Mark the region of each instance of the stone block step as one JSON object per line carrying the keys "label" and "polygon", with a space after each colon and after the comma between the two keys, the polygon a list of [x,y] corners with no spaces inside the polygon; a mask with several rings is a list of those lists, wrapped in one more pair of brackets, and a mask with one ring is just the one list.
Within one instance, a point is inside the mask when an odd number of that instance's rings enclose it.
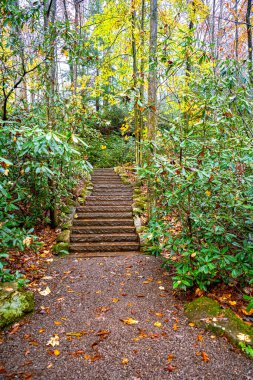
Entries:
{"label": "stone block step", "polygon": [[132,196],[126,195],[120,195],[116,197],[115,195],[97,196],[91,195],[86,197],[86,201],[124,201],[131,200],[132,202]]}
{"label": "stone block step", "polygon": [[94,190],[99,189],[111,189],[116,190],[114,189],[123,190],[132,190],[132,189],[130,185],[116,184],[109,183],[103,184],[97,184],[93,183],[93,188]]}
{"label": "stone block step", "polygon": [[115,205],[115,201],[114,203],[108,205],[104,205],[99,202],[98,204],[94,204],[93,201],[91,204],[83,206],[78,207],[77,209],[77,213],[88,212],[132,212],[132,210],[131,203],[127,205]]}
{"label": "stone block step", "polygon": [[73,253],[70,255],[65,256],[66,260],[68,258],[81,258],[100,257],[111,257],[130,256],[139,255],[141,254],[140,251],[126,251],[116,252],[111,251],[105,252],[100,251],[96,252],[95,251],[93,252],[81,252]]}
{"label": "stone block step", "polygon": [[[124,201],[120,200],[116,200],[112,199],[114,200],[105,200],[107,201],[101,200],[98,201],[94,200],[86,200],[85,202],[85,206],[81,206],[84,207],[100,207],[107,206],[112,208],[115,207],[125,207],[128,209],[132,208],[132,203],[133,203],[132,199]],[[114,205],[116,204],[117,206]]]}
{"label": "stone block step", "polygon": [[137,251],[139,248],[139,243],[137,242],[89,242],[85,243],[72,243],[70,246],[70,251],[73,252],[91,252],[96,251],[94,252],[100,251],[104,252],[113,251],[118,251],[116,252],[125,251]]}
{"label": "stone block step", "polygon": [[78,225],[72,227],[72,233],[75,234],[103,234],[120,234],[127,233],[125,234],[135,233],[135,229],[134,225],[130,226],[125,225],[113,226],[114,225],[106,226],[103,225],[99,226],[78,226]]}
{"label": "stone block step", "polygon": [[96,190],[92,192],[92,195],[97,196],[109,196],[107,195],[116,196],[132,196],[132,192],[128,191],[122,191],[116,190],[106,189],[104,190]]}
{"label": "stone block step", "polygon": [[138,236],[134,233],[128,234],[120,233],[122,234],[116,233],[118,234],[72,234],[71,237],[71,242],[122,242],[130,242],[128,241],[137,242],[138,240]]}
{"label": "stone block step", "polygon": [[134,225],[133,220],[133,218],[125,219],[120,219],[116,218],[116,219],[111,218],[109,219],[74,219],[73,224],[75,226],[132,226]]}
{"label": "stone block step", "polygon": [[76,215],[78,215],[77,220],[78,218],[85,219],[99,219],[97,218],[106,219],[111,218],[115,219],[118,218],[123,219],[127,219],[132,217],[132,212],[120,212],[114,211],[116,212],[103,211],[105,212],[80,212]]}

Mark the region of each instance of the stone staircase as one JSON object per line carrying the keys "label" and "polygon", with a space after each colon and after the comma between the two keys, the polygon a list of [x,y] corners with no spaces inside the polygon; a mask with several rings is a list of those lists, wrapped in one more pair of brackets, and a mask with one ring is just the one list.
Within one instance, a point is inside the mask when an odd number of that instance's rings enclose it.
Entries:
{"label": "stone staircase", "polygon": [[115,173],[113,169],[95,169],[92,176],[93,190],[91,195],[86,198],[85,205],[78,207],[77,212],[78,217],[74,219],[71,236],[70,252],[78,257],[120,256],[134,255],[139,253],[139,240],[134,225],[132,211],[132,187],[129,185],[124,185],[121,181],[119,176]]}

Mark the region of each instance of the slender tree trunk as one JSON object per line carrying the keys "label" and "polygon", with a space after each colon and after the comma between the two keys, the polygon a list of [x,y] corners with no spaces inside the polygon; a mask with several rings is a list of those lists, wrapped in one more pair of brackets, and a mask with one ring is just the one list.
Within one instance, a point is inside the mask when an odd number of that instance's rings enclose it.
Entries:
{"label": "slender tree trunk", "polygon": [[150,30],[149,53],[149,66],[148,89],[148,104],[149,108],[148,119],[148,141],[155,140],[156,135],[157,121],[157,70],[157,33],[158,15],[157,0],[150,0]]}
{"label": "slender tree trunk", "polygon": [[[148,118],[148,140],[150,143],[156,139],[157,119],[157,40],[158,18],[158,13],[157,0],[150,0],[150,29],[149,52],[149,66],[148,89],[148,105],[149,109]],[[148,179],[148,218],[150,219],[152,212],[153,207],[155,203],[154,190],[149,177]],[[156,152],[150,147],[148,154],[148,164],[150,167],[152,160],[152,155]]]}
{"label": "slender tree trunk", "polygon": [[136,37],[135,38],[136,30],[136,16],[135,1],[131,0],[131,29],[132,49],[133,71],[133,86],[135,95],[134,106],[134,119],[135,141],[135,152],[136,164],[139,165],[139,150],[140,148],[139,143],[140,139],[139,132],[140,134],[138,122],[139,116],[138,118],[139,113],[138,106],[138,97],[137,93],[138,77],[137,56]]}
{"label": "slender tree trunk", "polygon": [[219,12],[218,29],[217,37],[216,48],[216,57],[217,61],[219,58],[220,50],[219,52],[220,46],[220,42],[221,38],[220,33],[222,28],[223,18],[223,4],[224,0],[220,0],[220,8]]}
{"label": "slender tree trunk", "polygon": [[[75,10],[75,15],[74,19],[75,29],[76,39],[79,31],[80,10],[80,5],[78,1],[76,0],[74,0]],[[78,61],[76,57],[75,58],[73,64],[73,84],[72,82],[73,89],[73,93],[76,94],[77,88],[78,67]],[[77,42],[75,42],[75,47],[77,46]]]}
{"label": "slender tree trunk", "polygon": [[[144,90],[145,72],[144,74],[145,66],[145,61],[144,57],[145,49],[145,19],[146,7],[145,0],[142,0],[141,11],[141,28],[140,49],[141,58],[140,65],[140,102],[143,108],[144,100]],[[143,114],[141,110],[139,113],[139,157],[138,162],[139,160],[139,165],[142,165],[142,149],[141,144],[143,136],[143,131],[144,125]]]}
{"label": "slender tree trunk", "polygon": [[250,82],[253,83],[252,63],[252,32],[251,19],[252,0],[247,0],[247,10],[246,15],[247,33],[248,51],[248,69]]}
{"label": "slender tree trunk", "polygon": [[239,0],[235,0],[235,12],[236,16],[235,29],[235,58],[238,62],[239,56],[239,38],[238,21],[238,4]]}

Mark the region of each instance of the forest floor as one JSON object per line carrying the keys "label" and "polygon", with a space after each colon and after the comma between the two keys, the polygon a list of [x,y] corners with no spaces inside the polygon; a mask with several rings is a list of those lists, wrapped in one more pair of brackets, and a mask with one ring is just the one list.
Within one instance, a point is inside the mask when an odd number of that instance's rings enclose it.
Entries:
{"label": "forest floor", "polygon": [[219,338],[188,323],[183,312],[183,301],[175,297],[169,273],[161,268],[161,260],[150,256],[138,255],[130,257],[102,258],[76,258],[70,255],[64,258],[57,258],[51,263],[45,276],[40,280],[36,295],[36,309],[34,313],[2,333],[0,345],[0,379],[41,379],[137,380],[190,379],[249,380],[253,379],[253,361],[230,345],[225,338]]}

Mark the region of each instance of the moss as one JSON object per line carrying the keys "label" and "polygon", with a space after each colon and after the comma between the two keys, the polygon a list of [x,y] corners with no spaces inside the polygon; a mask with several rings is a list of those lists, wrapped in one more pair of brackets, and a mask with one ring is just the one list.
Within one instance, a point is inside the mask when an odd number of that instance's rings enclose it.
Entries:
{"label": "moss", "polygon": [[57,242],[62,242],[69,243],[70,241],[70,230],[66,230],[68,229],[64,230],[59,234],[57,238]]}
{"label": "moss", "polygon": [[72,221],[68,221],[64,222],[61,226],[62,231],[63,230],[67,230],[71,228],[72,226]]}
{"label": "moss", "polygon": [[253,345],[253,328],[249,326],[244,322],[230,309],[222,309],[217,301],[214,300],[207,297],[201,297],[189,303],[185,307],[185,312],[190,321],[195,323],[198,327],[203,327],[216,333],[220,335],[224,335],[231,341],[238,346],[239,346],[242,341],[248,344]]}
{"label": "moss", "polygon": [[70,214],[71,212],[71,207],[68,205],[63,205],[61,208],[61,212],[65,214]]}
{"label": "moss", "polygon": [[0,329],[20,319],[25,314],[33,311],[35,306],[34,298],[34,294],[29,291],[19,291],[15,290],[11,291],[5,289],[1,286],[0,293]]}
{"label": "moss", "polygon": [[53,253],[56,255],[58,255],[65,254],[69,249],[69,243],[65,242],[60,242],[55,245],[54,245],[53,249]]}

